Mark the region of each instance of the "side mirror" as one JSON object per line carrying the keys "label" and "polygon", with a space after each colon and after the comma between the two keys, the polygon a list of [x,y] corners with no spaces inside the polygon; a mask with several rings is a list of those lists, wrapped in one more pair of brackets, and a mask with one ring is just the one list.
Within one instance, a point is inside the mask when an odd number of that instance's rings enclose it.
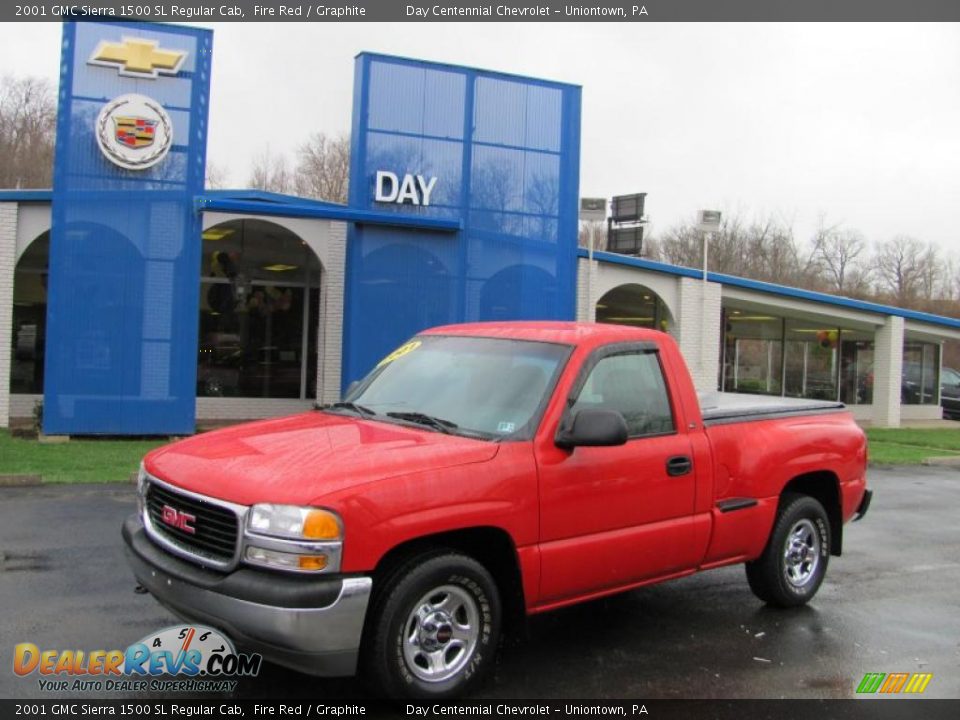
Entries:
{"label": "side mirror", "polygon": [[560,448],[571,449],[578,446],[589,447],[617,446],[626,444],[628,437],[628,430],[624,417],[617,411],[605,409],[584,409],[577,412],[569,422],[564,424],[558,432],[554,443]]}

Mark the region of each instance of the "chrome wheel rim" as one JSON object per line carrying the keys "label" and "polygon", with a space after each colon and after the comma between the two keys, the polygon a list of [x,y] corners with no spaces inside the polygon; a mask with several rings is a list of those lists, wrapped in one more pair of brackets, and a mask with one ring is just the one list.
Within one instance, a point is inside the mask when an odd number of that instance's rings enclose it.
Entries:
{"label": "chrome wheel rim", "polygon": [[802,519],[795,523],[788,534],[784,549],[784,576],[788,583],[795,588],[800,588],[807,584],[815,574],[819,566],[821,546],[820,535],[814,523],[809,519]]}
{"label": "chrome wheel rim", "polygon": [[480,617],[478,605],[473,597],[461,587],[450,585],[443,585],[428,592],[415,604],[405,623],[403,631],[403,656],[408,670],[419,679],[428,682],[440,682],[450,679],[463,669],[474,655],[480,632]]}

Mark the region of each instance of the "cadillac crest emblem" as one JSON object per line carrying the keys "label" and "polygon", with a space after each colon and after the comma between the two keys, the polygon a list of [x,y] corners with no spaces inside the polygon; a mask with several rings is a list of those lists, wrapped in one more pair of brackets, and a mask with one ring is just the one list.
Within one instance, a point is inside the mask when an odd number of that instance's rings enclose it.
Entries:
{"label": "cadillac crest emblem", "polygon": [[95,132],[98,145],[106,158],[119,167],[129,170],[145,170],[159,163],[169,152],[173,138],[173,127],[169,116],[159,103],[144,95],[128,94],[116,98],[103,107],[96,121]]}

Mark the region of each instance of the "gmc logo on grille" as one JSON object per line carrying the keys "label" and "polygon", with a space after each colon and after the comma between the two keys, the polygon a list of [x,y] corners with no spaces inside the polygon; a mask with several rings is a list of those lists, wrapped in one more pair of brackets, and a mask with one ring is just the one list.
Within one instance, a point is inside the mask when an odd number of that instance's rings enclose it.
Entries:
{"label": "gmc logo on grille", "polygon": [[196,520],[196,516],[176,509],[168,505],[163,505],[161,513],[161,518],[162,522],[170,526],[181,530],[190,534],[195,534],[196,529],[190,524]]}

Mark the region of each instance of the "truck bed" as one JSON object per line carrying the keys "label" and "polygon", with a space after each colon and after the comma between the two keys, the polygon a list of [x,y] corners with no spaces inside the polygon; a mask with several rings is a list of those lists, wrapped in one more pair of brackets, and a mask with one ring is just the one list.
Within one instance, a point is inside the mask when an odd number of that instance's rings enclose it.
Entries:
{"label": "truck bed", "polygon": [[837,412],[846,409],[842,402],[731,393],[714,392],[699,395],[703,420],[706,425],[756,421],[780,417]]}

